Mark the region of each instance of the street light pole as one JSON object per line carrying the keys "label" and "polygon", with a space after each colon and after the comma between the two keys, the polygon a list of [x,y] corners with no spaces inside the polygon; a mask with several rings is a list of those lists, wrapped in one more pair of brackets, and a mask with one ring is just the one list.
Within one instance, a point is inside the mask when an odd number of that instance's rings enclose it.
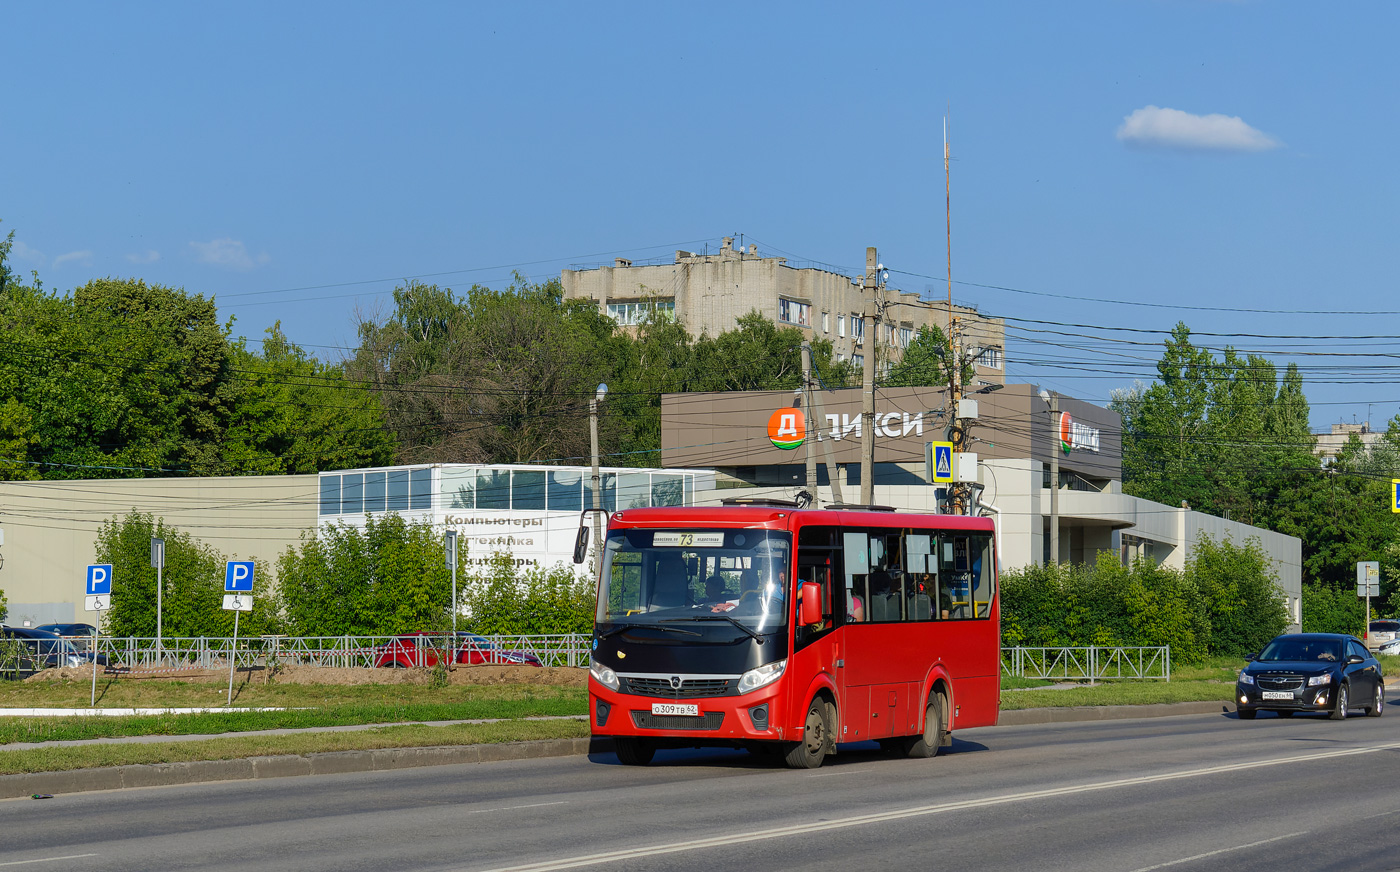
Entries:
{"label": "street light pole", "polygon": [[1049,403],[1050,411],[1051,433],[1050,445],[1051,449],[1050,474],[1050,557],[1053,564],[1059,564],[1059,516],[1058,501],[1059,479],[1059,412],[1057,395],[1042,389],[1039,393],[1040,397]]}
{"label": "street light pole", "polygon": [[165,553],[165,542],[163,538],[151,538],[151,565],[157,569],[157,612],[156,645],[157,656],[163,661],[163,623],[162,619],[163,611],[163,568]]}
{"label": "street light pole", "polygon": [[595,396],[589,403],[591,454],[591,467],[593,534],[596,549],[595,554],[601,553],[602,519],[601,481],[599,469],[598,407],[605,397],[608,389],[606,384],[599,384]]}
{"label": "street light pole", "polygon": [[457,584],[457,531],[448,529],[445,533],[445,546],[446,558],[451,574],[452,596],[452,619],[453,644],[454,651],[457,644],[457,627],[459,606]]}

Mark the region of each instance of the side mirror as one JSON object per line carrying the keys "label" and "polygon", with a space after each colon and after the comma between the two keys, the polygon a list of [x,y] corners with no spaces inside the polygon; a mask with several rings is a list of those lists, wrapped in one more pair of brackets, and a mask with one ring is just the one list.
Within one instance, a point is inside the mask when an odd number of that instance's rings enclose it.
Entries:
{"label": "side mirror", "polygon": [[581,524],[577,533],[573,553],[573,562],[576,564],[583,564],[587,553],[589,536],[589,530],[586,524]]}
{"label": "side mirror", "polygon": [[1365,662],[1365,658],[1359,655],[1352,654],[1347,657],[1346,663],[1350,665]]}
{"label": "side mirror", "polygon": [[822,619],[821,599],[821,586],[815,582],[803,582],[800,588],[799,625],[804,626],[809,626],[820,623]]}
{"label": "side mirror", "polygon": [[1255,653],[1249,653],[1244,656],[1245,662],[1252,662],[1259,656]]}

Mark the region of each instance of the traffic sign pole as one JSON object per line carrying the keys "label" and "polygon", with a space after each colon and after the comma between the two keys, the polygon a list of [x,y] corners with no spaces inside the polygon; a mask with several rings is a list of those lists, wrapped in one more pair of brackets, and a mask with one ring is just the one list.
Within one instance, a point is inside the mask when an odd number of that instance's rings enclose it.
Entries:
{"label": "traffic sign pole", "polygon": [[253,561],[227,561],[226,568],[224,608],[235,612],[235,619],[229,656],[230,666],[227,703],[231,706],[233,685],[236,666],[238,629],[240,613],[243,609],[243,594],[248,594],[248,608],[251,604],[255,565]]}
{"label": "traffic sign pole", "polygon": [[235,618],[234,631],[230,656],[230,672],[228,690],[228,705],[231,705],[233,682],[236,663],[237,642],[239,618],[241,611],[235,609]]}

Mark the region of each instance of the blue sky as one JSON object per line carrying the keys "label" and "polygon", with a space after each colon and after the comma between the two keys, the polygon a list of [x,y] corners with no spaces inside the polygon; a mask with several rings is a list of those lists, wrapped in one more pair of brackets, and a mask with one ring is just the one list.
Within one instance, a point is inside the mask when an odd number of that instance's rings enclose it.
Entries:
{"label": "blue sky", "polygon": [[[1315,426],[1368,417],[1380,427],[1400,409],[1400,385],[1380,357],[1285,357],[1286,351],[1396,352],[1400,304],[1392,284],[1397,9],[1390,3],[1182,2],[1105,3],[715,4],[7,3],[4,137],[0,144],[0,232],[16,231],[14,265],[62,291],[99,276],[134,276],[215,296],[239,333],[256,339],[271,322],[324,358],[354,341],[355,315],[385,311],[394,283],[415,275],[457,288],[508,283],[513,268],[539,281],[570,265],[665,256],[737,233],[767,252],[858,269],[872,244],[900,287],[944,295],[943,115],[951,120],[954,297],[1008,321],[1008,375],[1095,401],[1151,373],[1160,348],[1106,343],[1105,339],[1161,340],[1108,327],[1166,330],[1182,319],[1198,333],[1263,335],[1199,338],[1302,362]],[[1384,339],[1282,339],[1364,335]]]}

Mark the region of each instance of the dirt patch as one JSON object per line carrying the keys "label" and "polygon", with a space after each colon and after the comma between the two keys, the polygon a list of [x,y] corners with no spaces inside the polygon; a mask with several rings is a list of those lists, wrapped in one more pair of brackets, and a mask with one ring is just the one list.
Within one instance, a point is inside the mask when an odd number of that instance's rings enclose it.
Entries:
{"label": "dirt patch", "polygon": [[[278,684],[348,686],[353,685],[396,684],[429,685],[434,681],[433,669],[361,668],[342,668],[307,666],[284,666],[273,677],[262,667],[238,670],[236,681],[260,684],[272,681]],[[582,668],[505,665],[484,665],[480,666],[460,666],[447,673],[450,685],[545,685],[582,688],[587,682],[587,670]],[[168,681],[201,682],[228,681],[227,669],[182,669],[178,670],[139,670],[105,673],[101,675],[104,679],[114,676],[124,679],[156,679]],[[91,667],[45,669],[27,678],[26,682],[91,680]]]}

